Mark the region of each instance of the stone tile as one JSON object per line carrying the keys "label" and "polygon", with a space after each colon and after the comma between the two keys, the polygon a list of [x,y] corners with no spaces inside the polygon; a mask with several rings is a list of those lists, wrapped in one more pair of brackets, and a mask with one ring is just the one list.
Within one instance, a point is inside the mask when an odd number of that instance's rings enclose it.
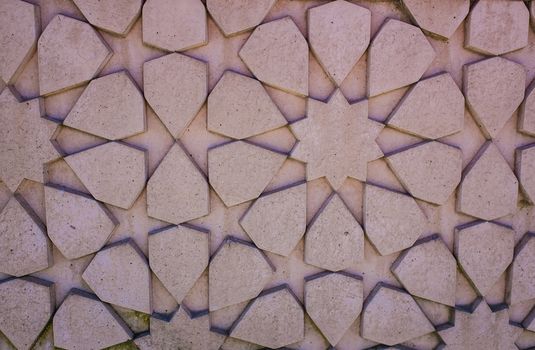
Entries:
{"label": "stone tile", "polygon": [[361,317],[361,336],[366,339],[391,346],[397,344],[419,337],[432,332],[435,330],[433,326],[427,318],[413,298],[407,293],[402,290],[385,284],[381,282],[372,290],[365,302]]}
{"label": "stone tile", "polygon": [[416,240],[426,231],[428,223],[424,213],[413,198],[404,194],[369,184],[366,184],[364,192],[364,202],[363,206],[364,216],[364,229],[369,240],[381,255],[387,255],[398,252],[413,245]]}
{"label": "stone tile", "polygon": [[142,0],[118,0],[112,1],[90,0],[73,0],[84,16],[92,25],[101,29],[124,37],[130,30],[141,12]]}
{"label": "stone tile", "polygon": [[529,12],[525,4],[519,1],[496,0],[492,1],[480,1],[472,8],[466,24],[465,41],[464,47],[487,55],[501,55],[505,53],[523,48],[528,45],[529,19]]}
{"label": "stone tile", "polygon": [[535,2],[532,1],[530,4],[531,21],[532,27],[535,27]]}
{"label": "stone tile", "polygon": [[25,350],[29,350],[48,322],[54,312],[55,307],[54,298],[54,288],[53,283],[33,277],[24,277],[17,279],[6,279],[0,282],[0,326],[0,330],[10,341],[14,345],[16,349]]}
{"label": "stone tile", "polygon": [[466,99],[467,105],[485,137],[489,139],[497,137],[502,128],[511,117],[513,113],[520,105],[524,97],[524,92],[526,77],[526,71],[522,65],[500,57],[494,57],[471,64],[463,66],[463,87]]}
{"label": "stone tile", "polygon": [[0,45],[2,49],[0,53],[0,79],[7,84],[13,84],[22,70],[24,66],[31,58],[35,50],[41,27],[40,24],[40,14],[39,7],[23,1],[15,0],[5,0],[0,3],[0,17],[2,20],[0,23]]}
{"label": "stone tile", "polygon": [[171,0],[149,0],[144,3],[142,18],[143,42],[148,45],[161,49],[169,51],[182,51],[207,44],[208,40],[206,12],[204,5],[200,0],[183,0],[179,1]]}
{"label": "stone tile", "polygon": [[366,100],[350,105],[340,90],[337,89],[326,103],[312,99],[307,100],[307,117],[291,125],[291,130],[299,141],[292,151],[291,157],[307,163],[306,170],[307,182],[324,176],[334,190],[340,188],[347,177],[351,177],[361,181],[366,181],[367,173],[367,162],[383,157],[383,153],[375,141],[382,129],[383,125],[368,118],[368,101]]}
{"label": "stone tile", "polygon": [[457,192],[457,210],[462,213],[476,217],[485,220],[493,220],[514,213],[517,209],[518,187],[518,181],[507,163],[496,146],[492,142],[488,141],[481,148],[469,165],[464,169],[463,178]]}
{"label": "stone tile", "polygon": [[252,299],[258,296],[265,286],[270,280],[275,270],[265,254],[251,243],[229,236],[222,243],[211,258],[209,266],[209,304],[210,312],[232,305]]}
{"label": "stone tile", "polygon": [[[388,126],[410,134],[429,139],[436,139],[459,132],[463,129],[465,109],[465,100],[463,95],[449,73],[444,73],[439,75],[419,81],[406,93],[389,117],[387,122]],[[433,100],[433,104],[428,102]]]}
{"label": "stone tile", "polygon": [[132,333],[124,322],[113,310],[110,306],[99,301],[97,297],[92,294],[79,290],[73,289],[61,305],[55,314],[53,320],[54,345],[59,348],[80,350],[99,349],[105,348],[125,342],[132,338]]}
{"label": "stone tile", "polygon": [[531,311],[526,317],[522,323],[523,327],[528,330],[534,332],[535,332],[535,306]]}
{"label": "stone tile", "polygon": [[284,126],[287,122],[285,118],[271,99],[260,82],[256,80],[240,74],[230,71],[226,71],[213,89],[208,98],[207,121],[207,130],[236,139],[242,139],[257,135]]}
{"label": "stone tile", "polygon": [[240,224],[247,234],[260,249],[272,252],[280,255],[287,256],[291,253],[304,234],[306,229],[306,183],[302,183],[264,194],[255,201],[240,220]]}
{"label": "stone tile", "polygon": [[262,292],[255,300],[251,301],[230,330],[230,336],[242,340],[270,348],[279,348],[299,341],[304,338],[304,312],[302,306],[293,292],[287,285],[282,285]]}
{"label": "stone tile", "polygon": [[432,141],[418,144],[386,156],[385,158],[388,164],[405,189],[414,197],[434,204],[441,205],[445,203],[454,191],[461,180],[462,164],[462,150],[436,141]]}
{"label": "stone tile", "polygon": [[147,175],[146,156],[146,151],[118,142],[109,142],[68,156],[64,158],[68,165],[73,170],[84,185],[97,200],[125,209],[129,209],[134,203],[136,199],[144,188]]}
{"label": "stone tile", "polygon": [[206,99],[207,93],[208,71],[207,64],[198,60],[179,54],[171,54],[143,63],[144,94],[147,101],[174,138],[179,138],[200,110]]}
{"label": "stone tile", "polygon": [[305,278],[304,295],[305,306],[307,313],[325,336],[331,345],[336,345],[342,338],[348,329],[358,317],[362,309],[363,299],[363,284],[362,277],[345,273],[326,273],[324,272]]}
{"label": "stone tile", "polygon": [[115,305],[149,314],[152,312],[151,299],[151,276],[147,260],[141,251],[132,240],[128,239],[107,246],[98,252],[82,274],[82,278],[101,300]]}
{"label": "stone tile", "polygon": [[0,272],[19,277],[45,269],[52,265],[51,245],[46,233],[46,228],[35,213],[20,195],[16,194],[9,199],[9,200],[0,213]]}
{"label": "stone tile", "polygon": [[277,0],[241,0],[229,2],[225,0],[206,0],[206,8],[225,36],[229,36],[238,34],[254,28],[261,23]]}
{"label": "stone tile", "polygon": [[516,171],[516,175],[520,183],[520,187],[527,200],[531,203],[535,203],[535,177],[532,175],[535,174],[535,144],[531,144],[521,147],[516,150],[516,159],[515,163]]}
{"label": "stone tile", "polygon": [[129,137],[144,132],[146,128],[145,105],[143,96],[127,72],[121,71],[91,81],[67,116],[63,122],[64,125],[110,140],[117,140]]}
{"label": "stone tile", "polygon": [[89,24],[61,15],[56,15],[47,26],[38,41],[38,58],[39,86],[41,95],[48,95],[66,90],[83,84],[95,77],[102,69],[112,55],[112,51],[101,37]]}
{"label": "stone tile", "polygon": [[337,271],[346,269],[364,260],[364,233],[361,226],[347,207],[338,194],[333,193],[325,202],[313,220],[309,223],[305,239],[304,261],[308,264],[332,271]]}
{"label": "stone tile", "polygon": [[391,271],[402,284],[405,289],[412,295],[446,305],[455,307],[456,297],[457,273],[457,262],[455,258],[451,253],[438,234],[428,237],[417,241],[414,246],[401,254],[396,260],[392,266]]}
{"label": "stone tile", "polygon": [[505,226],[491,222],[475,222],[455,228],[455,254],[460,266],[479,294],[485,296],[491,289],[513,260],[515,230]]}
{"label": "stone tile", "polygon": [[518,244],[515,249],[515,253],[513,262],[510,267],[508,275],[507,302],[511,305],[519,303],[523,301],[530,300],[535,298],[535,233],[528,232]]}
{"label": "stone tile", "polygon": [[50,239],[65,257],[70,260],[76,259],[94,253],[101,249],[118,225],[118,221],[106,207],[88,195],[77,191],[56,185],[49,184],[44,187],[45,197],[47,232]]}
{"label": "stone tile", "polygon": [[44,183],[44,173],[43,164],[58,159],[60,155],[50,140],[56,137],[57,124],[41,117],[45,115],[43,100],[39,98],[21,102],[15,93],[9,87],[3,89],[0,95],[0,122],[2,126],[0,130],[0,172],[0,178],[13,193],[21,183],[23,179]]}
{"label": "stone tile", "polygon": [[525,100],[521,106],[519,114],[518,130],[521,132],[531,136],[535,136],[535,79],[528,88],[526,92]]}
{"label": "stone tile", "polygon": [[150,268],[179,304],[180,304],[189,291],[208,265],[209,255],[209,232],[201,231],[192,227],[184,226],[170,226],[150,233],[148,239]]}
{"label": "stone tile", "polygon": [[424,0],[403,0],[404,5],[413,20],[421,29],[438,37],[444,39],[449,39],[460,25],[468,14],[470,6],[470,0],[456,0],[445,2],[431,2]]}
{"label": "stone tile", "polygon": [[435,52],[425,36],[419,28],[397,20],[391,19],[387,19],[383,24],[379,31],[373,39],[369,48],[368,59],[367,78],[368,82],[367,87],[367,95],[371,97],[412,84],[419,80],[435,58]]}
{"label": "stone tile", "polygon": [[281,167],[287,156],[241,140],[213,148],[208,151],[208,168],[210,184],[221,198],[227,207],[235,205],[257,198],[266,187]]}
{"label": "stone tile", "polygon": [[326,72],[339,87],[367,48],[370,41],[371,21],[371,13],[368,9],[343,0],[337,0],[308,10],[308,37],[311,49]]}
{"label": "stone tile", "polygon": [[239,56],[254,75],[263,83],[288,92],[303,96],[308,95],[308,43],[290,17],[284,18],[260,25],[255,29],[239,52]]}
{"label": "stone tile", "polygon": [[209,211],[210,204],[208,183],[205,176],[178,143],[174,143],[169,151],[149,180],[147,186],[147,211],[149,216],[172,223],[178,224],[207,215]]}

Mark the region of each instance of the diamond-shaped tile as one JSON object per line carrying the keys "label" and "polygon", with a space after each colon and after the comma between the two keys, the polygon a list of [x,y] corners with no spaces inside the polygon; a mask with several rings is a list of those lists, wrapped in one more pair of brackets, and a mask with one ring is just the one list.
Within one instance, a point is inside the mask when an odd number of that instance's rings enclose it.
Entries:
{"label": "diamond-shaped tile", "polygon": [[442,1],[438,1],[432,2],[424,0],[403,0],[403,4],[410,14],[413,20],[425,31],[436,35],[445,39],[449,39],[462,22],[469,12],[470,4],[470,0],[451,0],[446,2]]}
{"label": "diamond-shaped tile", "polygon": [[535,144],[532,144],[516,149],[516,174],[520,183],[520,187],[522,191],[526,197],[531,203],[535,203],[535,176],[532,175],[535,174]]}
{"label": "diamond-shaped tile", "polygon": [[260,24],[277,0],[235,0],[230,2],[225,0],[207,0],[206,5],[207,9],[212,17],[224,34],[226,36],[234,35],[251,29]]}
{"label": "diamond-shaped tile", "polygon": [[116,0],[112,1],[90,0],[73,0],[76,5],[91,24],[99,28],[124,37],[129,31],[135,22],[141,11],[142,0]]}
{"label": "diamond-shaped tile", "polygon": [[531,136],[535,136],[535,81],[527,88],[525,99],[520,109],[519,115],[518,130],[522,132]]}
{"label": "diamond-shaped tile", "polygon": [[528,232],[516,246],[515,251],[514,259],[509,270],[508,277],[507,302],[512,305],[528,300],[535,299],[535,233]]}

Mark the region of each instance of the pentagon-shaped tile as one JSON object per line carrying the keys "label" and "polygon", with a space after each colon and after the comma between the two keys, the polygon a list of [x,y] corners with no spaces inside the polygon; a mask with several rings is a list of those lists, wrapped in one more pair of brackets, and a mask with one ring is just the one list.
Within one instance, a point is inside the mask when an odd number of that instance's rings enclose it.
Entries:
{"label": "pentagon-shaped tile", "polygon": [[144,89],[145,98],[149,104],[174,138],[179,138],[202,107],[207,95],[208,73],[207,66],[204,62],[179,54],[170,54],[144,63],[143,67]]}
{"label": "pentagon-shaped tile", "polygon": [[206,0],[206,6],[208,11],[226,37],[246,31],[255,27],[261,23],[277,0],[240,0],[229,2],[225,0]]}
{"label": "pentagon-shaped tile", "polygon": [[135,22],[141,11],[142,0],[116,0],[112,1],[90,0],[73,0],[76,5],[80,10],[86,19],[94,26],[109,32],[122,36],[124,36],[128,33]]}
{"label": "pentagon-shaped tile", "polygon": [[410,14],[412,18],[420,28],[426,32],[436,35],[444,39],[449,39],[460,25],[469,12],[470,4],[470,0],[454,0],[446,2],[431,2],[424,0],[403,0],[403,4]]}
{"label": "pentagon-shaped tile", "polygon": [[151,301],[151,276],[147,260],[141,251],[132,240],[128,239],[107,246],[98,252],[82,274],[82,278],[101,300],[115,305],[149,314],[152,312]]}
{"label": "pentagon-shaped tile", "polygon": [[240,57],[255,76],[261,81],[273,87],[299,95],[304,96],[308,95],[308,44],[296,25],[289,16],[259,26],[255,29],[239,52]]}
{"label": "pentagon-shaped tile", "polygon": [[514,259],[509,270],[508,277],[507,302],[512,305],[528,300],[535,299],[535,233],[528,232],[518,244],[515,249]]}
{"label": "pentagon-shaped tile", "polygon": [[125,209],[129,209],[135,201],[144,188],[147,175],[146,156],[145,151],[117,142],[109,142],[81,152],[70,155],[64,158],[64,159],[80,179],[84,185],[97,200]]}
{"label": "pentagon-shaped tile", "polygon": [[519,115],[518,130],[522,132],[531,136],[535,136],[535,80],[529,87],[526,92],[525,100],[521,106]]}
{"label": "pentagon-shaped tile", "polygon": [[420,79],[435,57],[435,52],[425,36],[419,28],[397,20],[391,19],[387,19],[373,39],[369,48],[367,77],[368,81],[367,88],[367,95],[371,97],[415,83]]}
{"label": "pentagon-shaped tile", "polygon": [[486,138],[495,138],[512,115],[522,102],[524,95],[526,76],[526,71],[522,65],[516,63],[500,57],[496,57],[463,66],[463,86],[467,104],[473,116],[480,127]]}
{"label": "pentagon-shaped tile", "polygon": [[530,203],[535,203],[535,176],[532,175],[535,174],[535,144],[531,144],[526,146],[518,148],[516,151],[516,174],[518,178],[520,183],[520,187],[522,191]]}
{"label": "pentagon-shaped tile", "polygon": [[72,88],[83,84],[90,80],[98,74],[112,55],[112,52],[100,36],[89,24],[61,15],[56,15],[47,26],[38,41],[38,58],[39,86],[41,95],[48,95]]}

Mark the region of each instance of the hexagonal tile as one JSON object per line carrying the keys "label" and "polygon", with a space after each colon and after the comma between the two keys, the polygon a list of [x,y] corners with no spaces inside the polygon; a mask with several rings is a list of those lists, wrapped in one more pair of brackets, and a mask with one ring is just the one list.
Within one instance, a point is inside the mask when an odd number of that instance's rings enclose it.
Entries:
{"label": "hexagonal tile", "polygon": [[521,106],[519,114],[518,129],[519,131],[531,136],[535,136],[535,79],[528,88],[526,92],[525,100]]}
{"label": "hexagonal tile", "polygon": [[535,299],[535,233],[527,232],[522,239],[516,246],[515,251],[514,259],[509,270],[508,276],[507,301],[511,306],[527,300]]}
{"label": "hexagonal tile", "polygon": [[456,0],[445,2],[431,2],[424,0],[403,0],[403,4],[410,14],[415,23],[425,31],[433,34],[445,39],[449,39],[460,25],[469,12],[470,6],[470,0]]}
{"label": "hexagonal tile", "polygon": [[520,187],[523,193],[526,197],[531,203],[535,203],[535,177],[532,175],[535,174],[535,144],[531,144],[518,148],[516,151],[516,174],[518,178],[520,183]]}
{"label": "hexagonal tile", "polygon": [[142,0],[116,0],[112,1],[90,0],[73,0],[76,5],[91,24],[99,28],[124,37],[129,31],[135,22],[141,12]]}
{"label": "hexagonal tile", "polygon": [[206,5],[207,9],[212,17],[226,37],[246,31],[255,27],[262,22],[262,21],[276,2],[276,0],[240,0],[229,2],[225,0],[207,0]]}

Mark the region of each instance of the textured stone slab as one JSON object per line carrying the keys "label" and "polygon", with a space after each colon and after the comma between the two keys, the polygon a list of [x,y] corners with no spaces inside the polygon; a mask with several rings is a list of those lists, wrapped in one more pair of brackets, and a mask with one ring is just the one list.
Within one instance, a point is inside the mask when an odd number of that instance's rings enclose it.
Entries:
{"label": "textured stone slab", "polygon": [[[388,118],[388,126],[421,137],[431,139],[436,139],[456,133],[463,129],[465,109],[465,100],[463,95],[449,73],[444,73],[439,75],[419,81],[406,93],[400,102]],[[433,100],[433,104],[428,102]]]}
{"label": "textured stone slab", "polygon": [[368,58],[367,85],[367,95],[371,97],[412,84],[418,81],[422,76],[436,56],[433,48],[419,28],[397,20],[391,19],[387,19],[373,39],[369,48]]}
{"label": "textured stone slab", "polygon": [[179,54],[170,54],[144,63],[143,67],[144,89],[145,98],[149,104],[174,138],[179,138],[204,104],[207,95],[208,67],[204,62]]}
{"label": "textured stone slab", "polygon": [[535,233],[528,232],[515,248],[515,254],[513,263],[511,265],[508,276],[507,300],[510,305],[535,298]]}
{"label": "textured stone slab", "polygon": [[535,308],[533,308],[529,314],[526,317],[522,323],[523,327],[528,330],[534,332],[535,332]]}
{"label": "textured stone slab", "polygon": [[453,192],[461,180],[462,164],[462,153],[460,149],[439,142],[431,141],[408,148],[396,153],[390,154],[385,158],[388,164],[403,186],[412,196],[438,205],[444,204]]}
{"label": "textured stone slab", "polygon": [[523,100],[526,77],[526,71],[522,65],[500,57],[496,57],[463,66],[463,87],[468,107],[486,138],[495,138]]}
{"label": "textured stone slab", "polygon": [[391,270],[396,277],[410,294],[422,298],[450,306],[455,306],[456,297],[457,269],[457,262],[447,247],[437,234],[427,237],[416,242],[414,246],[400,255],[393,264]]}
{"label": "textured stone slab", "polygon": [[463,175],[463,179],[458,189],[457,196],[457,210],[463,213],[485,220],[492,220],[515,212],[517,208],[518,186],[518,181],[507,163],[496,146],[492,142],[488,141],[482,147],[478,153],[471,162],[465,169]]}
{"label": "textured stone slab", "polygon": [[209,310],[213,311],[257,297],[262,290],[271,278],[275,269],[262,251],[258,249],[251,243],[229,236],[224,240],[211,258],[209,266]]}
{"label": "textured stone slab", "polygon": [[149,314],[152,312],[151,301],[151,276],[148,264],[146,258],[132,240],[125,240],[107,246],[96,254],[91,262],[82,274],[82,278],[101,300],[115,305]]}
{"label": "textured stone slab", "polygon": [[76,153],[63,158],[77,175],[84,185],[97,200],[125,209],[130,208],[144,188],[147,175],[146,156],[145,151],[117,142],[110,142],[78,153]]}
{"label": "textured stone slab", "polygon": [[61,15],[56,15],[47,26],[38,41],[38,54],[39,86],[41,95],[48,95],[72,88],[83,84],[90,80],[98,74],[112,55],[112,52],[102,38],[89,24]]}
{"label": "textured stone slab", "polygon": [[260,81],[279,89],[303,96],[308,95],[308,45],[304,37],[290,17],[284,18],[260,25],[255,29],[239,52],[240,57],[251,71]]}
{"label": "textured stone slab", "polygon": [[308,37],[311,49],[324,69],[337,86],[340,86],[351,70],[366,50],[370,41],[371,19],[371,14],[370,10],[343,0],[337,0],[308,10]]}
{"label": "textured stone slab", "polygon": [[376,186],[367,184],[364,193],[364,227],[367,237],[381,255],[387,255],[398,252],[411,246],[426,229],[427,225],[427,218],[416,202],[412,197]]}
{"label": "textured stone slab", "polygon": [[363,302],[363,284],[362,277],[345,273],[321,273],[305,278],[304,296],[305,306],[307,313],[325,336],[331,345],[336,345],[360,314]]}
{"label": "textured stone slab", "polygon": [[149,261],[151,269],[179,304],[180,304],[189,291],[208,265],[209,255],[209,234],[187,226],[171,226],[150,233],[148,238],[149,252]]}
{"label": "textured stone slab", "polygon": [[528,45],[529,19],[529,12],[525,4],[519,1],[496,0],[492,1],[479,1],[471,10],[467,22],[465,36],[465,48],[473,50],[488,55],[501,55],[505,53],[523,48]]}
{"label": "textured stone slab", "polygon": [[153,46],[157,48],[169,51],[182,51],[204,45],[208,42],[206,11],[203,3],[199,0],[149,0],[144,3],[142,18],[143,40],[145,44]]}
{"label": "textured stone slab", "polygon": [[523,147],[518,148],[516,151],[516,160],[515,164],[516,170],[516,175],[520,183],[520,187],[523,193],[527,199],[531,203],[535,203],[535,176],[532,175],[535,174],[535,144],[531,144]]}
{"label": "textured stone slab", "polygon": [[29,350],[50,319],[54,311],[54,288],[52,283],[33,277],[24,277],[17,279],[7,279],[0,282],[0,330],[18,350]]}
{"label": "textured stone slab", "polygon": [[449,39],[460,25],[469,12],[470,4],[470,0],[456,0],[445,2],[441,1],[431,2],[424,0],[403,0],[403,4],[410,14],[412,18],[421,29],[427,32],[438,36],[444,39]]}
{"label": "textured stone slab", "polygon": [[307,182],[325,176],[334,190],[340,188],[347,177],[351,177],[361,181],[366,181],[367,173],[367,162],[383,157],[383,153],[375,141],[382,129],[383,125],[368,118],[368,101],[366,100],[350,105],[340,90],[336,90],[327,103],[311,99],[307,102],[307,117],[291,125],[291,130],[299,141],[292,151],[291,157],[307,163],[306,172]]}
{"label": "textured stone slab", "polygon": [[0,3],[0,17],[2,20],[0,23],[0,46],[2,49],[0,53],[0,78],[7,84],[13,84],[25,65],[30,59],[36,47],[38,37],[40,33],[40,12],[38,7],[24,1],[16,0],[5,0]]}
{"label": "textured stone slab", "polygon": [[277,0],[240,0],[229,2],[225,0],[206,0],[206,6],[208,11],[226,37],[246,31],[255,27],[261,23]]}
{"label": "textured stone slab", "polygon": [[361,226],[347,207],[338,194],[334,193],[326,201],[314,219],[309,223],[305,239],[305,248],[304,259],[306,263],[325,269],[332,271],[337,271],[345,269],[358,263],[364,260],[364,233]]}
{"label": "textured stone slab", "polygon": [[201,217],[208,214],[210,204],[208,183],[204,175],[193,162],[178,143],[174,143],[169,151],[149,180],[147,186],[147,211],[149,216],[172,223],[177,224]]}
{"label": "textured stone slab", "polygon": [[304,336],[304,311],[298,299],[287,285],[282,285],[265,291],[249,304],[232,327],[230,331],[230,336],[242,340],[270,348],[279,348],[302,340]]}
{"label": "textured stone slab", "polygon": [[119,222],[107,208],[87,195],[74,190],[55,185],[49,184],[44,187],[45,197],[47,231],[49,238],[65,257],[70,260],[82,257],[100,250],[117,227]]}
{"label": "textured stone slab", "polygon": [[208,97],[208,103],[207,126],[208,130],[226,136],[238,139],[242,139],[257,135],[286,125],[287,121],[269,96],[260,82],[256,80],[231,71],[226,71]]}
{"label": "textured stone slab", "polygon": [[135,22],[141,11],[142,0],[116,0],[112,1],[90,0],[73,0],[84,16],[92,25],[99,28],[121,36],[126,36]]}
{"label": "textured stone slab", "polygon": [[535,82],[532,82],[526,92],[526,96],[524,101],[520,109],[519,116],[518,131],[522,132],[531,136],[535,136]]}

